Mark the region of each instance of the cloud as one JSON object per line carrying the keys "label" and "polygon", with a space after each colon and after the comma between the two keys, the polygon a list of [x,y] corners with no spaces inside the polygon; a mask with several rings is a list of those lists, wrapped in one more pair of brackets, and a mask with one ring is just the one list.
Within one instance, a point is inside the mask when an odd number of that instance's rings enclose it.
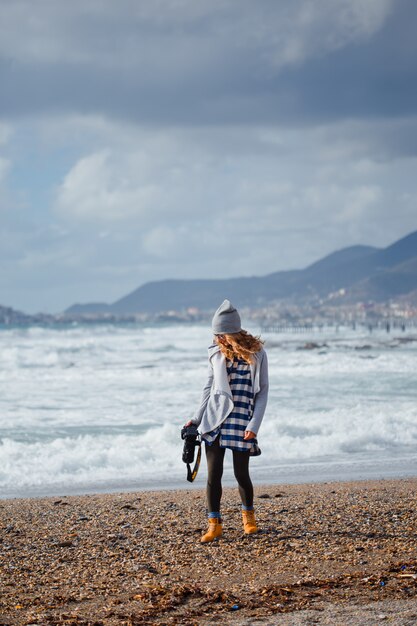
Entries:
{"label": "cloud", "polygon": [[66,176],[57,193],[57,209],[65,216],[87,221],[107,221],[120,220],[133,216],[138,217],[150,210],[157,197],[158,188],[149,183],[137,184],[134,165],[135,157],[124,158],[122,163],[115,164],[111,162],[111,151],[107,150],[89,155],[78,160]]}
{"label": "cloud", "polygon": [[415,229],[417,134],[417,42],[414,31],[415,3],[410,0],[284,0],[241,0],[162,0],[148,1],[74,0],[70,3],[38,0],[35,13],[29,0],[4,0],[0,5],[0,81],[9,88],[3,90],[0,106],[0,204],[2,211],[0,287],[8,302],[27,310],[64,308],[76,300],[115,300],[145,281],[173,277],[219,277],[260,274],[307,265],[332,250],[356,243],[383,245]]}
{"label": "cloud", "polygon": [[[366,90],[349,90],[349,84],[357,81],[355,66],[347,75],[345,64],[353,51],[357,50],[362,59],[368,55],[382,54],[392,34],[384,30],[395,8],[404,22],[403,0],[396,4],[391,0],[369,0],[365,3],[354,0],[321,0],[313,3],[309,0],[278,2],[270,0],[254,3],[249,0],[183,1],[134,2],[130,0],[115,4],[109,0],[75,0],[69,4],[39,0],[35,17],[29,0],[7,0],[0,4],[0,54],[4,61],[0,65],[5,83],[14,87],[3,94],[3,113],[8,117],[77,112],[93,114],[100,112],[111,119],[129,119],[137,123],[196,125],[228,123],[257,123],[261,116],[270,122],[283,122],[317,117],[319,110],[318,103],[310,109],[302,105],[309,99],[327,100],[335,78],[342,75],[346,88],[338,87],[342,96],[334,114],[345,115],[342,105],[349,91],[348,103],[354,98],[359,115],[367,96]],[[413,47],[414,33],[405,31],[403,42],[397,35],[396,47],[391,50],[394,67],[385,70],[395,79],[396,59],[404,47]],[[359,73],[365,80],[372,79],[375,68],[364,63]],[[331,59],[333,72],[320,73],[322,59]],[[387,107],[382,101],[377,109]],[[394,103],[397,108],[405,103]]]}
{"label": "cloud", "polygon": [[4,158],[0,157],[0,186],[5,179],[10,169],[11,163],[9,160]]}
{"label": "cloud", "polygon": [[[5,218],[5,214],[11,210],[11,204],[8,190],[9,176],[13,166],[12,159],[8,156],[2,156],[0,152],[0,214],[3,221]],[[12,135],[12,130],[10,125],[0,123],[0,150],[7,153],[8,145]],[[1,233],[0,235],[0,244],[1,242]],[[4,229],[5,224],[3,224]]]}
{"label": "cloud", "polygon": [[10,139],[12,135],[12,129],[10,125],[3,123],[0,122],[0,146],[4,146]]}
{"label": "cloud", "polygon": [[[10,125],[2,124],[0,121],[0,149],[5,149],[12,135],[12,130]],[[4,182],[10,170],[11,166],[11,160],[0,155],[0,186]]]}
{"label": "cloud", "polygon": [[143,238],[143,250],[151,256],[163,258],[165,259],[175,257],[177,256],[178,250],[181,250],[181,243],[178,230],[173,227],[161,226],[156,226],[146,233]]}
{"label": "cloud", "polygon": [[216,59],[218,50],[261,50],[267,60],[279,65],[301,61],[306,57],[342,47],[353,41],[368,37],[380,29],[392,8],[393,0],[369,0],[365,3],[355,0],[322,0],[312,3],[308,0],[293,0],[279,3],[268,0],[255,4],[249,0],[243,0],[237,4],[234,0],[201,1],[197,3],[192,0],[139,2],[124,0],[117,5],[109,0],[75,0],[70,4],[44,0],[38,0],[36,15],[31,14],[32,4],[31,0],[5,0],[0,7],[1,25],[1,51],[5,58],[22,63],[92,65],[108,69],[139,68],[145,73],[147,67],[161,68],[174,66],[178,72],[180,62],[187,69],[193,63],[210,62],[210,57]]}
{"label": "cloud", "polygon": [[301,63],[307,59],[318,57],[342,48],[354,42],[365,41],[381,28],[392,10],[393,0],[372,0],[366,3],[356,0],[337,2],[330,0],[322,0],[315,3],[307,1],[275,4],[277,11],[273,17],[267,12],[263,13],[263,23],[259,24],[260,11],[251,24],[255,23],[254,30],[257,34],[256,40],[260,48],[263,48],[262,42],[267,42],[266,49],[268,53],[265,57],[277,67]]}
{"label": "cloud", "polygon": [[[117,246],[116,236],[121,243],[120,263],[126,263],[127,274],[135,263],[146,265],[154,278],[176,275],[191,277],[205,275],[214,276],[261,273],[305,265],[336,247],[343,247],[347,241],[355,243],[389,243],[391,232],[403,233],[413,229],[415,221],[410,208],[417,187],[411,175],[417,154],[398,154],[395,129],[402,125],[394,120],[391,124],[355,122],[299,130],[262,126],[250,129],[221,127],[165,130],[153,136],[150,130],[110,124],[101,127],[106,141],[112,143],[112,152],[104,151],[79,160],[66,176],[58,194],[57,214],[75,225],[86,226],[108,245]],[[235,241],[242,252],[234,257],[230,253]],[[147,197],[142,194],[146,182],[153,192]],[[280,243],[283,253],[277,257],[275,241]],[[402,223],[393,213],[392,206],[404,219]],[[310,233],[301,250],[299,242]],[[191,266],[188,261],[191,257],[197,260]],[[404,196],[405,187],[412,195]],[[394,179],[401,182],[395,189]],[[100,237],[104,228],[107,237]],[[133,232],[135,244],[131,251]]]}
{"label": "cloud", "polygon": [[[71,239],[79,252],[77,259],[92,268],[109,268],[110,257],[118,268],[125,267],[126,282],[131,282],[132,267],[137,267],[138,280],[163,277],[257,273],[305,265],[333,247],[343,247],[346,241],[366,243],[375,240],[388,244],[386,223],[398,236],[414,228],[415,220],[411,208],[415,190],[413,172],[417,151],[408,143],[403,154],[396,139],[415,124],[414,120],[371,123],[353,122],[298,130],[263,126],[255,128],[223,127],[151,130],[91,118],[59,120],[60,142],[63,146],[74,136],[74,127],[83,129],[81,135],[88,145],[95,144],[99,149],[90,155],[79,158],[63,176],[63,181],[57,188],[50,218],[72,233]],[[236,234],[242,250],[257,250],[257,258],[229,259],[230,233]],[[54,120],[49,127],[44,121],[38,129],[42,137],[53,136],[58,123]],[[286,241],[282,255],[276,257],[276,245],[284,236]],[[185,261],[188,257],[198,259],[191,266]],[[404,221],[393,215],[393,205]],[[54,247],[47,238],[45,244]]]}
{"label": "cloud", "polygon": [[107,124],[105,135],[112,146],[79,159],[65,176],[57,190],[55,209],[59,214],[78,221],[119,222],[139,220],[146,225],[174,212],[179,219],[185,213],[193,213],[199,201],[199,194],[203,192],[203,180],[208,172],[207,156],[187,134],[175,130],[162,132]]}

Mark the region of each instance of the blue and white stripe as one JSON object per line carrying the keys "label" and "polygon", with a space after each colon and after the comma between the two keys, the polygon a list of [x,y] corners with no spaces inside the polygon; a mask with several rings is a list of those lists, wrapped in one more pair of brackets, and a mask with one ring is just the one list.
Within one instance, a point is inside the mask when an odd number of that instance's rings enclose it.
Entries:
{"label": "blue and white stripe", "polygon": [[253,393],[250,364],[235,357],[233,361],[228,360],[226,364],[228,377],[234,405],[234,409],[219,427],[203,436],[204,441],[209,445],[220,435],[219,443],[221,447],[229,448],[233,450],[244,451],[250,450],[253,444],[252,442],[243,440],[244,433],[253,413]]}

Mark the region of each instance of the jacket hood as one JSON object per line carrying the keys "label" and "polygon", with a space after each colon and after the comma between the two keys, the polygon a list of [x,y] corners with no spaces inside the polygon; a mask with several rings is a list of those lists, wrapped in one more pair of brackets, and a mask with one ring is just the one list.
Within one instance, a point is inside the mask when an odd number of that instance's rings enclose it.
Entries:
{"label": "jacket hood", "polygon": [[208,353],[209,359],[211,359],[213,355],[220,351],[220,348],[218,344],[212,344],[208,349]]}

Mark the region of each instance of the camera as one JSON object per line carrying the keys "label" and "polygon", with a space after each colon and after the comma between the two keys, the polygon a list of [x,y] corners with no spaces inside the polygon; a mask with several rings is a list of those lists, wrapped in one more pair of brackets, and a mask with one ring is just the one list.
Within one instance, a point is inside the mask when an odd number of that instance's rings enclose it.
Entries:
{"label": "camera", "polygon": [[184,463],[190,464],[194,461],[194,457],[195,449],[196,445],[200,445],[199,439],[199,435],[197,427],[193,423],[189,426],[184,426],[181,431],[181,437],[184,441],[182,459]]}

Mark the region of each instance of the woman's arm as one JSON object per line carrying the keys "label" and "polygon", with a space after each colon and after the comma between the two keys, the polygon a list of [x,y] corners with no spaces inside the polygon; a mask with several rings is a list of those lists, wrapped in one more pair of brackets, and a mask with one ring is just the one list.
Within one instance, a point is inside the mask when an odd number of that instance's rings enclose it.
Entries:
{"label": "woman's arm", "polygon": [[209,360],[208,371],[208,379],[206,384],[203,390],[201,398],[199,407],[196,412],[194,416],[190,422],[198,426],[200,425],[203,416],[206,409],[207,405],[209,399],[213,381],[213,368]]}
{"label": "woman's arm", "polygon": [[267,403],[269,386],[268,363],[266,352],[264,352],[260,366],[260,380],[259,378],[260,389],[254,399],[254,406],[253,415],[246,428],[246,431],[250,431],[253,433],[257,434],[261,425],[264,415]]}

